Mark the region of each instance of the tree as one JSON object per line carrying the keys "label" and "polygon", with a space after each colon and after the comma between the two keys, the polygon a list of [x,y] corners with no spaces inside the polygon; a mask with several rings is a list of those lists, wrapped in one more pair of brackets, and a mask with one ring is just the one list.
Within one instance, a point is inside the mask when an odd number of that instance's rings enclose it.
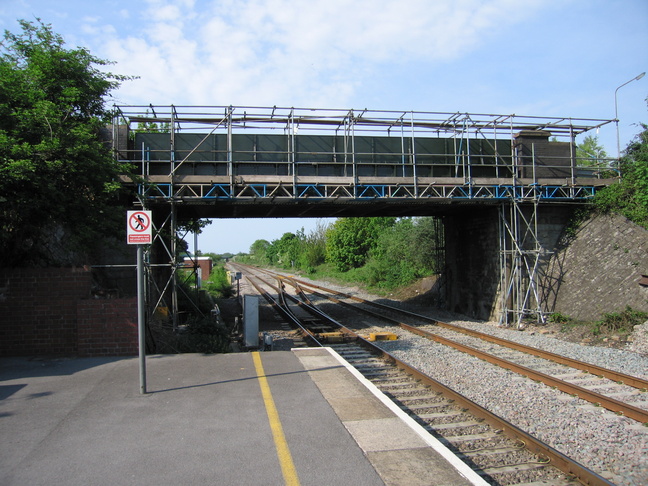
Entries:
{"label": "tree", "polygon": [[271,265],[278,265],[280,264],[287,268],[294,266],[299,253],[300,235],[303,235],[303,230],[300,234],[299,230],[297,235],[289,232],[283,234],[281,238],[277,240],[273,240],[266,250],[266,258]]}
{"label": "tree", "polygon": [[253,262],[262,265],[268,262],[266,254],[268,249],[271,245],[267,240],[263,239],[259,239],[252,243],[249,250],[249,254]]}
{"label": "tree", "polygon": [[326,234],[326,244],[327,260],[339,270],[344,271],[362,266],[366,261],[370,250],[375,247],[377,241],[382,231],[396,223],[396,218],[388,217],[379,217],[377,218],[341,218],[331,225]]}
{"label": "tree", "polygon": [[619,164],[621,175],[619,183],[608,186],[597,193],[595,199],[595,203],[598,209],[604,211],[617,211],[632,221],[648,229],[648,125],[642,124],[643,131],[629,144]]}
{"label": "tree", "polygon": [[381,231],[374,248],[370,251],[368,260],[365,266],[368,284],[380,287],[392,288],[410,283],[416,279],[439,271],[443,263],[437,260],[438,256],[436,249],[439,244],[439,237],[435,223],[435,218],[400,218],[391,226]]}
{"label": "tree", "polygon": [[606,159],[608,156],[604,148],[599,144],[597,136],[588,135],[583,140],[576,148],[577,165],[582,166],[604,168],[606,165]]}
{"label": "tree", "polygon": [[127,78],[98,70],[110,62],[93,57],[85,48],[65,49],[62,37],[54,33],[49,25],[21,20],[22,33],[16,34],[6,31],[0,49],[0,266],[36,264],[72,264],[87,263],[88,255],[104,238],[124,231],[123,211],[115,211],[114,206],[121,186],[116,177],[126,170],[111,157],[110,149],[100,138],[101,130],[110,122],[110,113],[105,107],[105,98]]}
{"label": "tree", "polygon": [[305,237],[301,243],[301,247],[298,262],[298,266],[302,269],[312,273],[318,265],[323,264],[326,260],[326,234],[328,227],[322,221],[318,221],[315,228]]}

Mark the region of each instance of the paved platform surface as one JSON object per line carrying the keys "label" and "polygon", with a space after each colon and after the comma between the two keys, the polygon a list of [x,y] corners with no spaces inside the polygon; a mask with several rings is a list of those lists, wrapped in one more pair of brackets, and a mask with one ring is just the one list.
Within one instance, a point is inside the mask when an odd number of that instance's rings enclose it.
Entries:
{"label": "paved platform surface", "polygon": [[337,485],[426,484],[449,485],[471,484],[431,449],[367,389],[325,349],[286,352],[264,352],[256,355],[264,370],[262,378],[255,366],[255,353],[216,355],[168,355],[147,357],[147,395],[140,395],[137,358],[36,359],[0,358],[0,485],[64,485],[286,485],[285,457],[277,454],[275,427],[267,414],[268,403],[259,384],[266,381],[298,480],[301,485]]}

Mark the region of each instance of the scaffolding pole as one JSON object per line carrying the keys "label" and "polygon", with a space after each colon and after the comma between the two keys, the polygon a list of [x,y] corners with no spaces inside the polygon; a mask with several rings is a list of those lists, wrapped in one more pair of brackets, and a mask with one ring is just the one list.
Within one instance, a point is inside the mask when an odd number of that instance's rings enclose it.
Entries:
{"label": "scaffolding pole", "polygon": [[[150,314],[160,305],[169,301],[174,331],[178,326],[178,204],[191,197],[211,202],[214,194],[231,200],[239,196],[253,198],[259,196],[253,183],[246,185],[237,163],[237,153],[233,138],[235,130],[259,130],[264,133],[281,127],[288,130],[286,160],[278,162],[287,165],[293,183],[290,190],[281,182],[261,190],[262,196],[281,197],[289,192],[293,199],[300,196],[298,165],[301,171],[297,131],[321,135],[333,133],[331,159],[344,164],[343,175],[352,179],[352,189],[346,181],[332,182],[329,189],[324,180],[318,180],[317,194],[329,198],[347,197],[355,199],[364,194],[358,183],[364,176],[365,153],[356,153],[356,147],[363,147],[360,138],[366,135],[389,136],[393,128],[400,127],[401,147],[399,170],[403,180],[410,179],[388,190],[376,183],[378,197],[407,196],[416,199],[430,198],[448,201],[459,199],[500,199],[499,212],[501,323],[519,325],[530,315],[544,322],[545,314],[538,290],[537,277],[540,258],[545,252],[538,234],[539,199],[573,200],[585,193],[577,185],[574,146],[576,136],[609,123],[614,120],[576,119],[507,115],[402,111],[390,111],[280,107],[182,106],[153,107],[149,106],[116,106],[113,124],[113,149],[117,159],[132,161],[128,147],[129,127],[133,124],[169,128],[168,148],[158,149],[141,145],[141,178],[159,177],[160,172],[149,173],[155,164],[169,166],[169,182],[139,185],[142,206],[148,198],[165,201],[169,212],[163,223],[165,237],[157,236],[158,243],[168,255],[168,263],[147,266],[150,302],[156,301],[150,290],[159,284],[163,287]],[[535,147],[531,150],[533,184],[518,181],[522,167],[519,154],[514,149],[515,132],[551,130],[554,136],[569,140],[572,160],[569,184],[547,187],[543,193],[537,184]],[[225,164],[221,181],[192,185],[180,173],[203,153],[211,151],[201,146],[216,132],[224,132],[227,153],[214,151],[210,164]],[[478,188],[475,181],[478,160],[491,161],[496,179],[511,178],[510,184],[498,182]],[[418,138],[445,137],[446,145],[454,144],[454,154],[444,148],[438,153],[426,153]],[[424,170],[440,167],[446,172],[446,160],[454,155],[454,181],[438,182],[438,176]],[[181,138],[183,129],[204,135],[184,156]],[[166,283],[156,281],[151,270],[154,266],[169,267],[169,274]],[[471,140],[483,138],[493,151],[481,156],[478,147],[471,148]],[[500,153],[502,135],[511,148],[510,155]],[[336,149],[338,132],[342,132],[343,154]],[[253,161],[264,152],[254,146]],[[140,147],[132,147],[131,152],[139,152]],[[272,148],[264,153],[273,154],[276,149]],[[492,141],[485,134],[492,131]],[[374,151],[373,157],[385,155]],[[179,147],[176,162],[176,141]]]}
{"label": "scaffolding pole", "polygon": [[[538,288],[538,275],[540,256],[547,250],[542,247],[538,232],[539,196],[537,192],[531,202],[522,203],[515,196],[500,205],[499,214],[500,281],[501,308],[500,325],[508,326],[515,324],[517,328],[522,328],[524,318],[534,317],[537,322],[545,323],[545,312]],[[513,174],[517,172],[517,162],[519,158],[515,156]],[[535,157],[533,153],[533,171],[535,180]],[[515,186],[515,175],[512,182]]]}

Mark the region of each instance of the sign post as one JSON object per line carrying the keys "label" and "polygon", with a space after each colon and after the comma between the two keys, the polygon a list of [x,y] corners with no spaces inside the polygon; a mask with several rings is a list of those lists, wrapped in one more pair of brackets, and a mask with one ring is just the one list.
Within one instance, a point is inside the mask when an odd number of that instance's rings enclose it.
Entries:
{"label": "sign post", "polygon": [[127,211],[127,244],[137,244],[137,282],[138,304],[138,337],[139,359],[140,394],[147,394],[146,382],[145,341],[145,314],[143,244],[152,244],[152,218],[151,211],[145,211]]}

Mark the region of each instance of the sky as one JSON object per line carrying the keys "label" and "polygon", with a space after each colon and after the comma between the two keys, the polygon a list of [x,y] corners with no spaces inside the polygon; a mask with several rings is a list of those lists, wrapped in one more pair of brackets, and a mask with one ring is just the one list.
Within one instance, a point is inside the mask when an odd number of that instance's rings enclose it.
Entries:
{"label": "sky", "polygon": [[[622,150],[641,129],[638,123],[648,123],[648,76],[623,85],[648,69],[648,0],[113,0],[0,0],[0,29],[19,32],[18,19],[41,20],[64,38],[68,47],[84,46],[95,56],[115,62],[109,69],[114,73],[138,77],[115,90],[109,103],[140,105],[232,105],[455,112],[605,119],[614,119],[617,102],[620,143]],[[198,237],[198,247],[202,252],[227,253],[247,252],[255,239],[273,240],[302,228],[307,232],[323,222],[312,219],[216,220]],[[595,134],[610,156],[617,155],[616,127],[612,122]]]}

